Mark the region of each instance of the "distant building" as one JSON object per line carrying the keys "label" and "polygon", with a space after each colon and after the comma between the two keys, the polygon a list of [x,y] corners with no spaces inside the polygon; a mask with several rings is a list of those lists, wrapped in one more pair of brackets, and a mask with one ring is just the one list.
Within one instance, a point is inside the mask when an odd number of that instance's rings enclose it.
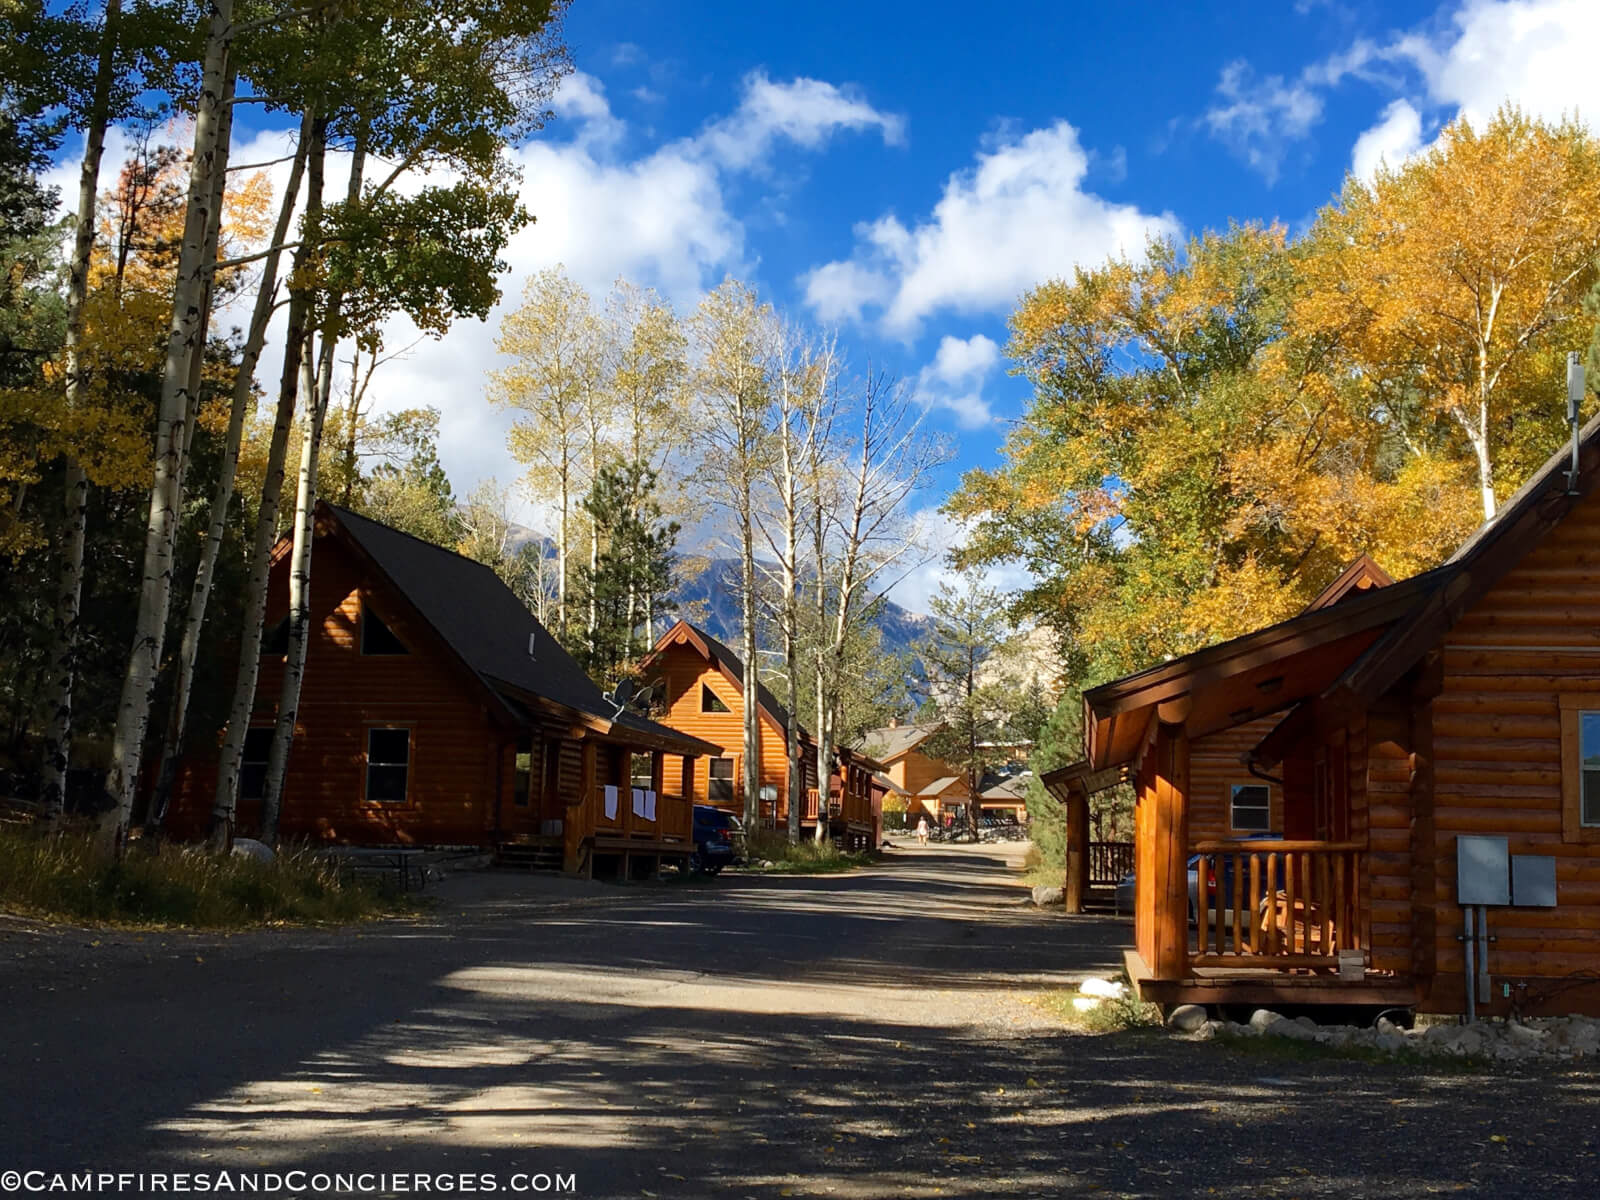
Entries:
{"label": "distant building", "polygon": [[939,722],[905,724],[897,722],[868,732],[855,742],[858,749],[884,764],[884,773],[906,799],[908,816],[914,819],[922,815],[941,823],[964,819],[972,798],[971,788],[960,768],[927,753],[924,748],[927,741],[944,726]]}

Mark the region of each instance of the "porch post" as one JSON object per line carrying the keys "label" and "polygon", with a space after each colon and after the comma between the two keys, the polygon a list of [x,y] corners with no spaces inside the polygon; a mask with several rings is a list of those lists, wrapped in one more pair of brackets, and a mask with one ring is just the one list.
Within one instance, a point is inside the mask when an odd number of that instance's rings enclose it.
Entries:
{"label": "porch post", "polygon": [[563,872],[569,875],[578,874],[583,840],[594,831],[597,784],[598,747],[594,741],[586,739],[580,742],[580,796],[575,804],[569,799],[563,814]]}
{"label": "porch post", "polygon": [[1089,883],[1088,826],[1088,800],[1086,788],[1082,780],[1069,781],[1066,811],[1066,853],[1065,912],[1077,914],[1084,912]]}
{"label": "porch post", "polygon": [[1188,856],[1187,810],[1189,787],[1189,744],[1184,726],[1159,724],[1153,751],[1156,762],[1151,863],[1154,873],[1154,958],[1149,964],[1158,980],[1180,980],[1187,974],[1188,918],[1187,860]]}

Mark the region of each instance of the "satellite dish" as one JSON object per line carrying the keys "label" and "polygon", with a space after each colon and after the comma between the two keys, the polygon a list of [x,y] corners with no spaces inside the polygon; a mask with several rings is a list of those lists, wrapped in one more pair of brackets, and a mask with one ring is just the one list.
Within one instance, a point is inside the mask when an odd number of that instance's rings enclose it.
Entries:
{"label": "satellite dish", "polygon": [[636,685],[634,680],[630,678],[623,678],[616,686],[610,698],[619,708],[626,708],[636,693]]}

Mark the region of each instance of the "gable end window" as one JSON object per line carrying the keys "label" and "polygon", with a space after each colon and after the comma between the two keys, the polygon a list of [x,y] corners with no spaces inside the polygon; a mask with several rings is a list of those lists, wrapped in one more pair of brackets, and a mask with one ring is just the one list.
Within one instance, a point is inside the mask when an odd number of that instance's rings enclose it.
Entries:
{"label": "gable end window", "polygon": [[705,713],[726,713],[730,711],[729,706],[707,685],[702,682],[700,704],[700,712]]}
{"label": "gable end window", "polygon": [[264,633],[260,652],[263,657],[283,657],[288,653],[289,633],[289,618],[286,616]]}
{"label": "gable end window", "polygon": [[405,655],[409,653],[405,645],[381,618],[363,602],[360,617],[360,638],[361,654],[369,656],[384,656]]}
{"label": "gable end window", "polygon": [[1562,815],[1563,839],[1568,842],[1600,842],[1600,693],[1568,693],[1560,696],[1562,774]]}
{"label": "gable end window", "polygon": [[407,801],[411,752],[409,728],[368,728],[367,734],[366,797],[368,802],[401,804]]}
{"label": "gable end window", "polygon": [[1233,830],[1245,832],[1268,832],[1271,828],[1270,790],[1266,784],[1235,784],[1231,787],[1230,810],[1230,823]]}

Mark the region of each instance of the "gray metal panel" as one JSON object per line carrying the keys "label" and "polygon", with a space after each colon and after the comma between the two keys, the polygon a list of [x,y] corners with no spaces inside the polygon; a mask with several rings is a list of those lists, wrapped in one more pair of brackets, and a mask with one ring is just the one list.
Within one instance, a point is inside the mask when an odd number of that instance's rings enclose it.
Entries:
{"label": "gray metal panel", "polygon": [[1512,903],[1517,906],[1536,907],[1555,907],[1557,903],[1556,858],[1547,856],[1516,855],[1511,857],[1512,891]]}
{"label": "gray metal panel", "polygon": [[1504,836],[1457,836],[1458,903],[1465,905],[1509,905],[1511,901],[1508,843]]}

